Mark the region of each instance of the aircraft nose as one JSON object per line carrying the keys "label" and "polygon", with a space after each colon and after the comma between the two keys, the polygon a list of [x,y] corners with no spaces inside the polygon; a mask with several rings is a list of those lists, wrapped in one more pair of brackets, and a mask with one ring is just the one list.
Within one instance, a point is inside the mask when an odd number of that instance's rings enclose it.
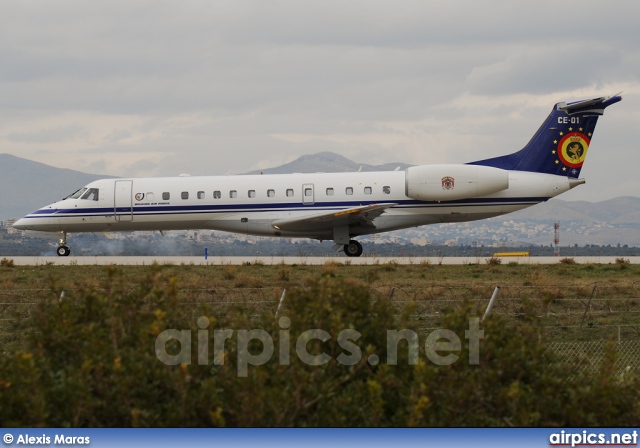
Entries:
{"label": "aircraft nose", "polygon": [[49,230],[50,223],[48,219],[34,219],[27,217],[23,217],[15,222],[13,226],[15,229],[27,231],[45,231]]}
{"label": "aircraft nose", "polygon": [[20,230],[27,230],[28,227],[27,223],[27,219],[23,218],[19,219],[13,224],[13,226],[14,228]]}

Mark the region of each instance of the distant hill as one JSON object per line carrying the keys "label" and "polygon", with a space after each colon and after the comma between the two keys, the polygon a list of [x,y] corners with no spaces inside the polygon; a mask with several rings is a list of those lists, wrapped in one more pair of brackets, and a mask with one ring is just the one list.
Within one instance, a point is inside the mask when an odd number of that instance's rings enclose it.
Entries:
{"label": "distant hill", "polygon": [[90,182],[98,179],[112,177],[112,176],[89,174],[67,169],[62,169],[7,154],[0,154],[0,220],[11,218],[19,218],[45,205],[61,199]]}
{"label": "distant hill", "polygon": [[[548,234],[538,234],[536,239],[535,232],[530,232],[530,241],[547,242],[552,241],[551,228],[551,222],[560,222],[561,238],[562,243],[572,245],[596,244],[600,245],[613,244],[618,244],[640,247],[640,197],[618,197],[608,200],[594,203],[586,201],[566,201],[555,199],[515,213],[511,215],[505,215],[503,220],[511,220],[517,223],[516,227],[526,226],[530,229],[538,228],[542,224],[546,224],[544,228],[548,230]],[[500,222],[500,217],[494,219]]]}
{"label": "distant hill", "polygon": [[594,203],[586,201],[564,201],[560,199],[552,199],[547,202],[506,216],[513,218],[544,222],[553,221],[580,221],[586,223],[607,223],[613,225],[640,225],[640,198],[627,196]]}
{"label": "distant hill", "polygon": [[535,244],[552,244],[554,237],[553,223],[560,222],[560,244],[566,246],[593,244],[598,245],[627,245],[640,248],[640,197],[619,197],[595,203],[584,201],[566,201],[559,199],[553,199],[520,211],[485,220],[453,224],[444,224],[399,231],[410,237],[426,235],[430,241],[438,242],[453,241],[461,245],[470,244],[474,241],[486,245],[505,242],[512,246]]}
{"label": "distant hill", "polygon": [[389,163],[381,165],[371,165],[354,162],[340,155],[330,152],[322,152],[308,155],[304,155],[289,163],[276,167],[253,171],[245,174],[278,174],[305,173],[324,172],[328,173],[339,172],[354,172],[361,171],[365,172],[380,171],[392,171],[398,169],[403,170],[413,165],[402,163]]}

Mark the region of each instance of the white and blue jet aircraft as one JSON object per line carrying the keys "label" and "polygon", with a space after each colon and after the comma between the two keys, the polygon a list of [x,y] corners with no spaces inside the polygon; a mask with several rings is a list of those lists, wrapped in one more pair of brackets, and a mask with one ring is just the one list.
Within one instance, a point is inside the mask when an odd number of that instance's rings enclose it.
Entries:
{"label": "white and blue jet aircraft", "polygon": [[493,217],[513,212],[545,201],[586,182],[579,177],[598,119],[607,107],[621,100],[621,95],[610,96],[555,105],[546,120],[524,148],[512,154],[465,164],[441,164],[413,166],[404,171],[152,178],[104,179],[90,183],[61,201],[46,206],[18,220],[13,227],[22,230],[59,233],[58,255],[68,257],[67,234],[78,232],[157,231],[172,230],[208,229],[264,236],[334,240],[334,250],[343,250],[348,257],[359,257],[364,250],[355,237],[436,223],[471,221]]}

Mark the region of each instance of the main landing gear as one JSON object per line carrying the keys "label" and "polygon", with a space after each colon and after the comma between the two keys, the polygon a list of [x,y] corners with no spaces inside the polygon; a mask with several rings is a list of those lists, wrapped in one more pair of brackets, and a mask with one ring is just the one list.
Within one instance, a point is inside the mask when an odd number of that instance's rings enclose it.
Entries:
{"label": "main landing gear", "polygon": [[344,245],[344,250],[345,254],[349,257],[358,257],[362,255],[363,251],[362,245],[357,241],[355,240],[350,240],[349,243]]}
{"label": "main landing gear", "polygon": [[66,231],[65,233],[64,231],[63,236],[60,240],[59,247],[57,248],[57,252],[58,256],[69,256],[70,252],[70,248],[66,245]]}

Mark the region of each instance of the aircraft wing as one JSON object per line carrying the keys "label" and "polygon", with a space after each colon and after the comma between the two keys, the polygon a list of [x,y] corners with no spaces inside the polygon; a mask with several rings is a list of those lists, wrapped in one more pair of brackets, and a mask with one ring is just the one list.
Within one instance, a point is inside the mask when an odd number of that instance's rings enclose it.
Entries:
{"label": "aircraft wing", "polygon": [[383,214],[387,208],[397,205],[396,203],[382,203],[355,207],[342,210],[312,214],[294,218],[276,220],[271,225],[278,230],[307,231],[319,230],[328,230],[338,226],[359,224],[362,225],[371,225],[373,220]]}

